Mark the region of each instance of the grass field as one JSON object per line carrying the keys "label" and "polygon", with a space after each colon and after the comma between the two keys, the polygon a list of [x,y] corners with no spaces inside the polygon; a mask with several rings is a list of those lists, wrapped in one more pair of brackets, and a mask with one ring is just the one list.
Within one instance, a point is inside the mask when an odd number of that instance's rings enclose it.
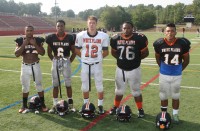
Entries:
{"label": "grass field", "polygon": [[[0,130],[5,131],[17,130],[18,131],[31,131],[35,130],[40,131],[50,130],[63,131],[61,130],[70,131],[84,130],[99,131],[117,131],[121,130],[125,131],[129,131],[133,130],[138,131],[156,131],[155,124],[155,117],[160,111],[160,102],[158,94],[158,80],[157,76],[158,72],[158,66],[156,65],[152,43],[158,38],[164,36],[159,32],[143,32],[148,37],[150,54],[148,58],[142,61],[142,81],[141,85],[143,89],[142,93],[143,93],[144,108],[146,115],[144,119],[137,119],[137,110],[132,97],[130,97],[130,89],[128,87],[124,96],[124,102],[132,108],[132,117],[130,123],[123,123],[116,121],[114,116],[110,116],[106,114],[102,116],[98,116],[93,119],[83,119],[78,112],[72,113],[60,118],[57,114],[41,113],[37,115],[33,113],[23,114],[18,113],[18,110],[21,106],[21,85],[19,79],[20,75],[21,57],[17,59],[14,55],[15,46],[14,41],[15,37],[7,36],[9,37],[0,37],[0,115]],[[187,33],[186,31],[185,37],[191,40],[191,57],[190,64],[183,73],[182,87],[181,92],[179,117],[182,122],[178,125],[172,125],[171,130],[178,131],[198,131],[200,127],[200,106],[199,102],[200,98],[200,62],[199,58],[200,54],[200,38],[194,33]],[[113,106],[114,92],[114,81],[116,62],[114,58],[110,55],[103,61],[104,77],[104,89],[105,93],[104,104],[104,108],[108,111]],[[52,105],[52,95],[51,76],[50,71],[51,67],[51,63],[47,55],[42,56],[40,62],[43,75],[43,86],[45,90],[46,105],[50,108]],[[72,80],[74,106],[78,111],[81,107],[83,102],[81,90],[80,71],[80,63],[77,58],[72,64],[73,71]],[[90,94],[90,101],[96,105],[97,105],[97,96],[93,81],[92,86],[92,90]],[[32,81],[30,93],[30,96],[37,94]],[[64,99],[67,99],[63,82],[62,85],[62,94]],[[171,102],[170,100],[168,112],[172,113]],[[182,36],[180,32],[177,36]],[[45,48],[46,50],[46,43]]]}

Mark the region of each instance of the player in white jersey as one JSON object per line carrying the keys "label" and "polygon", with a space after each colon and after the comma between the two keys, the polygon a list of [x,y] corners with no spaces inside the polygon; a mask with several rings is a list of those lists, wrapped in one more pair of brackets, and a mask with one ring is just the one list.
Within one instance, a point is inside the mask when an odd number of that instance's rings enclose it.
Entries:
{"label": "player in white jersey", "polygon": [[22,90],[22,96],[23,98],[22,103],[23,101],[22,107],[23,108],[19,109],[19,113],[26,113],[28,110],[27,102],[30,88],[30,83],[31,77],[33,77],[34,83],[41,101],[42,110],[43,112],[47,112],[48,110],[45,105],[44,102],[44,92],[43,90],[41,80],[42,82],[42,74],[40,68],[39,58],[38,55],[42,55],[42,57],[45,53],[45,51],[43,47],[44,38],[40,37],[35,37],[33,36],[34,30],[33,26],[26,26],[25,29],[25,37],[20,37],[15,40],[16,44],[15,55],[17,57],[22,56],[21,75],[20,80],[21,78]]}
{"label": "player in white jersey", "polygon": [[75,45],[75,51],[78,56],[81,57],[82,65],[81,77],[82,83],[82,87],[81,87],[83,94],[84,99],[84,103],[87,103],[89,100],[89,93],[91,86],[91,75],[93,75],[94,76],[95,84],[98,94],[98,102],[99,114],[103,114],[104,113],[103,106],[103,94],[104,96],[102,77],[103,79],[102,62],[103,58],[107,56],[109,54],[108,47],[110,42],[109,41],[109,36],[105,33],[97,30],[96,25],[97,27],[97,18],[93,16],[89,16],[87,20],[88,29],[87,31],[83,31],[77,34]]}

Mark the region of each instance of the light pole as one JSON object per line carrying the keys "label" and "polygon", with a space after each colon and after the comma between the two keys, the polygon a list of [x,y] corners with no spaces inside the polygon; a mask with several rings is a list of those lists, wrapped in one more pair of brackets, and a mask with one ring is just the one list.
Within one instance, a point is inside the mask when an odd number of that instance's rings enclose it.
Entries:
{"label": "light pole", "polygon": [[176,18],[175,20],[176,15],[175,8],[174,11],[174,25],[176,21]]}
{"label": "light pole", "polygon": [[55,0],[55,19],[57,23],[57,1]]}
{"label": "light pole", "polygon": [[159,22],[158,15],[158,10],[156,10],[156,32],[158,32],[158,20]]}

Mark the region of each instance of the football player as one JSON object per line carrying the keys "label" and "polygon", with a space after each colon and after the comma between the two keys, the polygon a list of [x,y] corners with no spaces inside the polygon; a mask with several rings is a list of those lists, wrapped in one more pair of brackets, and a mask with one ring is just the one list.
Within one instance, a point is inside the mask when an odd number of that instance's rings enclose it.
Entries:
{"label": "football player", "polygon": [[140,69],[141,59],[142,59],[146,58],[149,54],[148,45],[148,41],[147,37],[143,34],[135,33],[133,32],[133,28],[134,28],[132,23],[128,21],[127,21],[123,23],[122,28],[122,32],[121,34],[117,34],[112,37],[110,41],[111,49],[112,56],[116,58],[117,60],[117,64],[115,80],[115,95],[114,106],[111,110],[110,113],[111,115],[116,114],[116,110],[120,105],[120,103],[123,97],[127,83],[130,86],[131,92],[135,100],[137,108],[138,108],[138,118],[144,117],[144,112],[142,104],[142,96],[140,88],[141,80],[141,67]]}
{"label": "football player", "polygon": [[[59,91],[58,87],[60,87],[60,75],[62,74],[64,78],[68,100],[67,101],[69,105],[69,108],[74,110],[73,105],[72,93],[71,80],[71,64],[73,61],[76,55],[74,51],[75,35],[72,35],[65,32],[65,22],[62,20],[58,20],[56,23],[56,28],[57,32],[53,34],[48,35],[46,38],[46,43],[48,44],[47,48],[49,57],[52,62],[52,69],[51,67],[52,74],[53,92],[53,106],[49,111],[49,113],[55,113],[55,106],[57,105],[58,99],[58,95]],[[70,57],[70,53],[71,51],[71,55]],[[61,91],[60,89],[60,93],[61,95]]]}
{"label": "football player", "polygon": [[75,51],[78,56],[81,57],[82,65],[81,76],[82,86],[81,88],[83,93],[84,103],[87,103],[89,100],[89,91],[91,87],[91,75],[94,75],[95,83],[98,94],[98,102],[99,114],[103,114],[104,113],[103,106],[103,94],[104,96],[103,88],[103,84],[102,80],[103,76],[102,70],[102,60],[109,54],[108,47],[110,42],[109,41],[109,37],[106,33],[99,31],[97,31],[97,18],[94,16],[89,16],[87,20],[87,22],[88,30],[78,33],[75,45]]}
{"label": "football player", "polygon": [[42,107],[42,111],[44,112],[48,111],[48,109],[45,104],[44,101],[44,92],[43,90],[41,80],[42,82],[42,75],[40,67],[39,59],[38,55],[42,55],[42,57],[45,53],[45,51],[43,47],[44,38],[40,37],[35,37],[33,36],[34,32],[34,27],[29,25],[25,27],[25,37],[21,37],[16,39],[15,41],[16,43],[15,56],[17,57],[22,56],[21,74],[20,81],[21,79],[22,89],[23,104],[21,109],[19,109],[19,113],[26,113],[28,110],[27,102],[30,88],[30,84],[31,76],[32,75],[35,85],[36,88],[41,101]]}
{"label": "football player", "polygon": [[176,28],[175,24],[171,23],[169,25],[168,23],[165,29],[165,38],[160,38],[153,43],[154,48],[155,52],[155,56],[157,63],[160,68],[159,84],[160,90],[159,97],[160,95],[161,105],[161,111],[167,111],[168,101],[168,97],[172,97],[172,103],[173,113],[172,118],[175,123],[179,123],[178,115],[179,107],[180,87],[181,82],[182,78],[182,71],[186,68],[189,63],[189,57],[190,41],[185,38],[176,38]]}

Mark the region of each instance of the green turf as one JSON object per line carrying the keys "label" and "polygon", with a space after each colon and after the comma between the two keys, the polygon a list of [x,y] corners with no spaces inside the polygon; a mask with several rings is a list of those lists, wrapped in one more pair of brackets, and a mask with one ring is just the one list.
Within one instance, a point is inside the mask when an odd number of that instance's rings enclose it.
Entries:
{"label": "green turf", "polygon": [[[21,58],[15,58],[14,53],[15,45],[14,41],[15,37],[0,37],[0,86],[1,90],[0,95],[0,116],[0,130],[4,131],[17,130],[21,131],[25,130],[32,131],[56,130],[75,131],[85,128],[92,120],[90,119],[83,119],[78,112],[69,114],[63,117],[59,117],[58,115],[46,113],[41,113],[37,115],[33,113],[23,114],[19,114],[17,110],[21,107],[21,103],[15,105],[11,107],[8,106],[21,100],[21,85],[19,79],[20,74]],[[197,38],[195,33],[185,33],[186,38],[190,39],[192,43],[190,64],[183,73],[182,87],[181,91],[180,106],[179,117],[182,122],[178,125],[173,125],[172,130],[178,131],[182,130],[187,131],[197,131],[200,127],[200,115],[199,105],[200,83],[199,79],[200,69],[200,63],[199,59],[200,53],[200,38]],[[144,119],[138,119],[136,115],[137,111],[133,98],[129,99],[125,103],[131,107],[132,111],[132,117],[130,123],[123,123],[116,121],[114,116],[107,115],[106,117],[98,121],[90,130],[95,131],[120,131],[118,130],[129,131],[133,130],[140,131],[152,131],[159,130],[155,128],[155,115],[160,112],[160,102],[158,94],[158,78],[142,91],[143,95],[143,104],[146,115]],[[103,61],[104,79],[104,88],[105,94],[104,103],[104,107],[107,111],[112,107],[114,96],[114,81],[116,62],[114,58],[110,55]],[[164,36],[159,32],[143,32],[148,37],[150,54],[147,60],[142,62],[142,83],[145,83],[158,74],[158,65],[149,65],[149,62],[155,64],[154,52],[152,44],[156,39]],[[49,108],[52,106],[52,97],[51,78],[50,69],[51,71],[51,63],[46,53],[45,56],[41,56],[41,61],[40,62],[43,75],[43,85],[45,89],[51,88],[45,93],[46,103]],[[81,107],[83,102],[81,90],[80,69],[72,78],[74,106],[78,111]],[[96,90],[94,87],[94,83],[92,80],[92,90],[90,94],[90,101],[96,105],[97,105],[97,99]],[[77,58],[72,64],[73,73],[77,69],[80,63]],[[33,82],[31,82],[30,96],[36,94]],[[62,94],[64,99],[67,99],[63,82],[62,85]],[[124,98],[130,94],[130,89],[128,86]],[[169,113],[172,113],[171,101],[169,101]],[[183,36],[179,32],[177,36]],[[151,57],[153,61],[148,61]],[[7,107],[7,109],[3,109]]]}

